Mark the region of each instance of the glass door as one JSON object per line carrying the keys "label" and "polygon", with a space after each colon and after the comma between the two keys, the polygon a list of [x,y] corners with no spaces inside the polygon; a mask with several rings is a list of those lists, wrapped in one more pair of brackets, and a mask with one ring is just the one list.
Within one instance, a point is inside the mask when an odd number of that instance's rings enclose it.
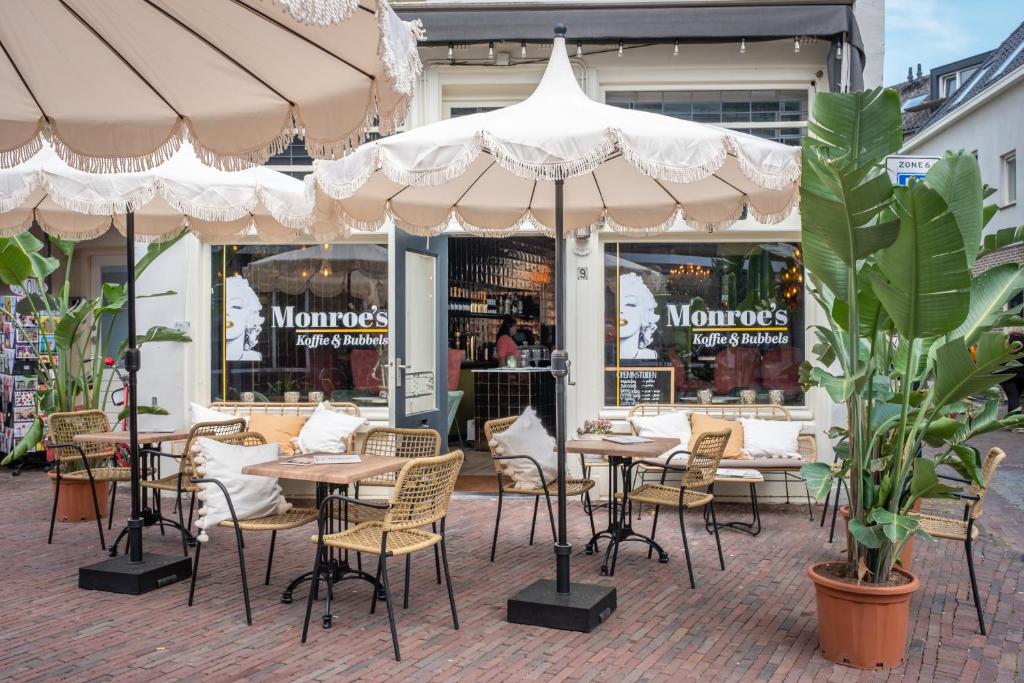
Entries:
{"label": "glass door", "polygon": [[391,233],[393,238],[390,300],[394,302],[390,328],[391,350],[389,381],[394,399],[391,403],[394,425],[400,427],[427,427],[435,429],[447,438],[447,294],[448,290],[447,237],[420,238],[396,229]]}

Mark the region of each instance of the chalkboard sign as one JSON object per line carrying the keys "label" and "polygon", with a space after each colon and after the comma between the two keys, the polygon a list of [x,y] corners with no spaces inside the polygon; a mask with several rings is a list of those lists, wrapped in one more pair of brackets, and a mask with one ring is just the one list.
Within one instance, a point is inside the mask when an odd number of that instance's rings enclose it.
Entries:
{"label": "chalkboard sign", "polygon": [[647,367],[625,368],[606,367],[606,392],[605,405],[630,406],[642,403],[674,403],[674,394],[675,386],[674,379],[675,367]]}

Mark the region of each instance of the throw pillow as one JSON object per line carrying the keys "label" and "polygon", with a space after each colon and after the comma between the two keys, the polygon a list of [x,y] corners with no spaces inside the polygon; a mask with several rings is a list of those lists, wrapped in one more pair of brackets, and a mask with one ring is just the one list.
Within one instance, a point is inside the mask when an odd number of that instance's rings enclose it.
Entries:
{"label": "throw pillow", "polygon": [[286,456],[295,454],[295,449],[292,442],[299,434],[306,421],[306,417],[302,415],[279,415],[260,413],[253,413],[248,420],[248,430],[259,433],[270,443],[276,443],[280,445],[281,455]]}
{"label": "throw pillow", "polygon": [[802,457],[799,452],[799,437],[802,427],[802,423],[782,420],[765,420],[741,418],[744,440],[743,450],[748,458],[775,458],[798,459]]}
{"label": "throw pillow", "polygon": [[689,450],[693,450],[699,437],[706,432],[718,432],[728,429],[732,430],[729,438],[722,459],[736,459],[744,457],[742,451],[744,440],[743,427],[739,422],[718,418],[696,412],[691,415],[692,432],[689,444]]}
{"label": "throw pillow", "polygon": [[[680,445],[659,456],[650,459],[666,462],[672,454],[689,447],[691,436],[690,413],[681,410],[650,416],[633,416],[630,420],[632,426],[637,435],[648,437],[673,437],[679,439]],[[687,459],[686,454],[679,454],[671,459],[671,465],[676,466],[686,465]]]}
{"label": "throw pillow", "polygon": [[[217,479],[228,491],[237,519],[249,519],[288,512],[292,507],[283,496],[277,478],[242,474],[241,469],[248,465],[271,461],[279,458],[279,446],[275,443],[256,446],[244,446],[226,443],[207,438],[197,438],[194,447],[196,470],[199,478]],[[202,503],[196,525],[201,531],[198,540],[204,542],[208,540],[208,531],[220,523],[231,519],[231,514],[224,494],[220,487],[212,483],[200,483],[198,497]]]}
{"label": "throw pillow", "polygon": [[[554,438],[547,433],[532,407],[528,407],[507,430],[494,436],[491,444],[497,455],[526,455],[535,459],[540,466],[545,480],[549,483],[557,478],[557,458]],[[516,489],[542,488],[544,483],[539,477],[536,466],[528,460],[523,459],[501,460]]]}
{"label": "throw pillow", "polygon": [[215,410],[196,403],[191,403],[192,426],[199,423],[213,423],[224,422],[237,419],[241,417],[248,420],[245,415],[233,415]]}
{"label": "throw pillow", "polygon": [[365,423],[365,418],[353,416],[346,413],[333,410],[327,401],[319,405],[309,417],[299,432],[296,443],[300,452],[307,453],[344,453],[348,450],[349,436]]}

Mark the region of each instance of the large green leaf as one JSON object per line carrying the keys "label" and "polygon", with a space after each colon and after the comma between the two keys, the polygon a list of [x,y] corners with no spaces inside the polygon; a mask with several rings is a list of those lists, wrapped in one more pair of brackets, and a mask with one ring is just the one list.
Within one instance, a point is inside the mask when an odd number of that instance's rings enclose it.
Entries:
{"label": "large green leaf", "polygon": [[[159,342],[188,342],[192,339],[183,332],[164,326],[153,326],[142,335],[137,338],[137,344],[140,348],[145,344]],[[117,355],[119,358],[123,356],[127,348],[127,341],[125,340],[120,344]]]}
{"label": "large green leaf", "polygon": [[1010,377],[1016,364],[1014,359],[1020,355],[1012,352],[1007,345],[1007,334],[987,332],[980,335],[977,344],[975,358],[972,358],[964,338],[950,339],[935,350],[935,381],[932,389],[934,407],[939,410],[951,403],[988,390]]}
{"label": "large green leaf", "polygon": [[871,90],[841,94],[825,93],[818,94],[814,99],[811,119],[808,127],[810,135],[830,149],[830,157],[841,159],[845,166],[859,167],[867,163],[876,163],[887,155],[898,152],[903,144],[902,122],[899,97],[895,90],[877,88]]}
{"label": "large green leaf", "polygon": [[[884,328],[888,320],[887,315],[872,287],[870,273],[878,271],[877,266],[873,264],[866,264],[860,271],[858,275],[858,311],[861,336],[871,339],[877,330]],[[848,315],[848,303],[841,299],[836,299],[832,308],[832,317],[836,324],[845,329],[847,325]]]}
{"label": "large green leaf", "polygon": [[[147,405],[137,405],[137,415],[167,415],[169,414],[167,410],[159,406]],[[118,413],[118,420],[122,420],[128,417],[130,406],[125,405]]]}
{"label": "large green leaf", "polygon": [[968,265],[972,265],[981,248],[982,232],[984,226],[982,184],[978,161],[974,155],[964,150],[948,152],[927,172],[926,183],[941,195],[955,218],[963,240]]}
{"label": "large green leaf", "polygon": [[882,528],[878,525],[867,526],[857,519],[850,519],[847,526],[848,530],[860,544],[872,549],[877,549],[882,546],[884,535]]}
{"label": "large green leaf", "polygon": [[121,311],[127,301],[127,288],[125,284],[111,283],[103,283],[102,290],[101,304],[96,310],[97,314],[110,313],[117,313]]}
{"label": "large green leaf", "polygon": [[922,498],[948,498],[957,493],[957,489],[941,483],[936,475],[935,462],[927,458],[915,458],[910,487],[910,497],[906,505],[910,505],[916,500]]}
{"label": "large green leaf", "polygon": [[896,514],[882,508],[876,508],[869,514],[869,519],[879,525],[887,538],[893,543],[900,543],[914,534],[919,526],[919,519],[913,516]]}
{"label": "large green leaf", "polygon": [[43,243],[29,233],[25,232],[14,237],[0,238],[0,282],[7,285],[22,285],[28,280],[33,278],[42,281],[59,267],[59,263],[57,259],[45,256],[40,253]]}
{"label": "large green leaf", "polygon": [[1001,229],[984,237],[983,246],[982,251],[978,254],[981,256],[1024,241],[1024,226],[1015,226]]}
{"label": "large green leaf", "polygon": [[981,333],[999,322],[993,318],[998,318],[1005,304],[1024,289],[1024,273],[1019,264],[1007,263],[989,269],[974,279],[971,284],[971,297],[968,315],[962,324],[949,334],[950,338],[962,337],[968,345],[972,345]]}
{"label": "large green leaf", "polygon": [[834,475],[830,466],[825,463],[819,462],[804,464],[801,468],[800,473],[806,484],[807,489],[814,498],[820,501],[824,499],[831,491]]}
{"label": "large green leaf", "polygon": [[86,301],[82,301],[65,313],[62,316],[55,329],[54,336],[54,341],[58,349],[65,350],[71,349],[81,325],[84,321],[92,312],[92,308]]}
{"label": "large green leaf", "polygon": [[37,416],[33,418],[33,422],[29,429],[9,453],[0,461],[0,465],[5,466],[10,464],[16,461],[22,457],[38,443],[42,437],[43,429],[43,423]]}
{"label": "large green leaf", "polygon": [[956,328],[966,319],[970,303],[970,275],[960,234],[952,214],[939,194],[922,183],[912,183],[910,187],[896,189],[896,194],[900,224],[899,235],[891,246],[879,252],[877,259],[880,275],[871,273],[874,290],[896,328],[905,339],[942,335]]}

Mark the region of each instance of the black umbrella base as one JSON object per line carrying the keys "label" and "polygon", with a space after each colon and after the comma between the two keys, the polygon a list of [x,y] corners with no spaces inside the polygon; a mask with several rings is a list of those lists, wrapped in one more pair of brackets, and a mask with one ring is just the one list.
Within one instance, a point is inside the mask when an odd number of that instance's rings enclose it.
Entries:
{"label": "black umbrella base", "polygon": [[573,583],[569,594],[557,593],[555,580],[539,580],[509,597],[507,604],[507,620],[511,623],[539,626],[547,628],[585,632],[590,632],[610,616],[617,606],[616,587],[590,584]]}
{"label": "black umbrella base", "polygon": [[191,562],[188,557],[147,554],[140,563],[130,563],[128,555],[122,555],[79,569],[79,588],[124,594],[139,595],[191,577]]}

